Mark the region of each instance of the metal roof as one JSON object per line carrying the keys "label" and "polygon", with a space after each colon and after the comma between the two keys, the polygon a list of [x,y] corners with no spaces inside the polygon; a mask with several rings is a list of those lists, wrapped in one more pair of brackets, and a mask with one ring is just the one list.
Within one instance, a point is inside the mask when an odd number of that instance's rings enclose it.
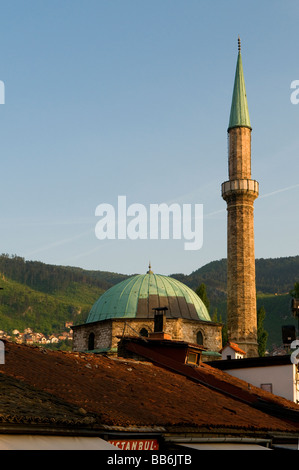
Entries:
{"label": "metal roof", "polygon": [[95,303],[92,307],[88,317],[86,323],[105,320],[113,318],[154,318],[154,313],[153,308],[162,306],[168,309],[166,315],[169,318],[183,318],[207,321],[212,321],[204,304],[197,294],[187,286],[175,279],[162,275],[155,274],[150,271],[142,275],[137,275],[123,281],[107,290]]}
{"label": "metal roof", "polygon": [[251,129],[247,100],[245,85],[241,53],[240,48],[239,49],[235,77],[231,108],[229,124],[228,130],[235,127],[247,127]]}

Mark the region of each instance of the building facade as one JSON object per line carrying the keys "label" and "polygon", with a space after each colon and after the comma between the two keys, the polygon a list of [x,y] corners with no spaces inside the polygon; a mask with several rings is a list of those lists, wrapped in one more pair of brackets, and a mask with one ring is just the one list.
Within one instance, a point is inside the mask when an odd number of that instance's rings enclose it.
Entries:
{"label": "building facade", "polygon": [[[154,333],[154,318],[145,320],[136,318],[137,319],[111,319],[84,324],[73,327],[74,329],[73,351],[86,351],[113,354],[117,354],[118,343],[121,337],[125,335],[137,336],[141,335],[146,337]],[[205,347],[211,353],[203,357],[215,359],[215,354],[219,352],[222,339],[222,325],[214,322],[207,322],[191,320],[180,318],[169,318],[166,320],[165,335],[176,341],[184,341]]]}
{"label": "building facade", "polygon": [[299,369],[298,364],[292,363],[290,355],[284,355],[280,356],[273,356],[249,358],[244,358],[240,360],[223,360],[210,363],[216,368],[222,370],[233,376],[243,380],[255,386],[291,401],[299,405]]}

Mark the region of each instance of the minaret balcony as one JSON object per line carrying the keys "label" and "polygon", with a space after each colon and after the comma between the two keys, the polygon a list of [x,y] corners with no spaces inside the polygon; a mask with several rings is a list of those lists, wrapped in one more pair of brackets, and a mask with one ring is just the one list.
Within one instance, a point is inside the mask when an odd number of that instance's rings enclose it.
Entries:
{"label": "minaret balcony", "polygon": [[230,196],[234,194],[245,194],[243,193],[251,194],[255,198],[257,198],[259,193],[259,184],[256,180],[248,179],[237,179],[231,180],[222,183],[222,194],[223,200]]}

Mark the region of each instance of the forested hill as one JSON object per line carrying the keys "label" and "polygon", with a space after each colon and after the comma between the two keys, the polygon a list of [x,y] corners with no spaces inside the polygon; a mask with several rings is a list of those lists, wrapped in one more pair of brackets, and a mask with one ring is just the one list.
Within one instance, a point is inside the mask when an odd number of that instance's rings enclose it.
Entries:
{"label": "forested hill", "polygon": [[[298,325],[297,320],[293,317],[291,309],[291,297],[289,293],[294,287],[295,282],[299,282],[299,256],[291,257],[269,259],[256,259],[256,266],[257,308],[264,307],[266,314],[264,326],[268,333],[267,347],[271,350],[275,346],[281,345],[282,339],[282,326],[287,325]],[[202,283],[206,284],[208,298],[210,302],[210,314],[217,309],[218,315],[218,320],[226,321],[226,286],[227,264],[226,258],[221,260],[212,262],[195,271],[187,276],[180,274],[175,274],[171,275],[195,290]]]}
{"label": "forested hill", "polygon": [[[87,270],[75,267],[51,265],[35,261],[25,261],[22,257],[3,254],[0,258],[0,290],[0,330],[24,329],[26,326],[45,333],[61,331],[65,321],[72,321],[76,324],[84,322],[92,305],[103,292],[130,276],[126,274]],[[263,305],[266,310],[266,328],[269,332],[269,343],[279,343],[281,336],[281,325],[293,323],[290,306],[290,299],[289,292],[299,280],[299,256],[271,259],[256,259],[256,272],[257,298],[258,307]],[[203,282],[206,286],[211,308],[210,313],[217,309],[222,322],[226,319],[226,280],[227,266],[226,259],[211,262],[188,275],[180,274],[169,274],[195,290]]]}
{"label": "forested hill", "polygon": [[49,294],[53,294],[61,292],[69,287],[70,283],[78,283],[89,286],[97,287],[103,292],[115,284],[120,282],[128,277],[127,275],[101,271],[86,270],[75,267],[51,265],[36,261],[25,261],[25,259],[19,256],[10,256],[3,253],[0,257],[0,273],[14,281],[25,285],[35,290]]}
{"label": "forested hill", "polygon": [[8,333],[16,329],[22,331],[26,328],[30,328],[37,332],[45,334],[56,334],[63,331],[65,323],[71,321],[75,324],[84,322],[92,305],[102,293],[115,284],[129,276],[114,273],[97,271],[86,271],[79,268],[50,265],[34,261],[25,261],[22,257],[3,254],[0,258],[0,308],[0,329]]}
{"label": "forested hill", "polygon": [[[27,261],[19,256],[10,256],[3,253],[0,257],[0,273],[13,280],[39,291],[50,294],[54,294],[68,288],[70,283],[78,283],[88,286],[97,287],[103,291],[129,277],[129,275],[104,271],[86,270],[76,267],[51,265],[35,261]],[[261,259],[256,259],[256,287],[258,293],[271,294],[281,294],[288,293],[293,287],[295,282],[299,282],[299,256],[281,258]],[[178,273],[169,275],[179,280],[195,290],[202,282],[206,284],[211,295],[214,288],[220,293],[226,294],[226,286],[227,264],[226,259],[211,262],[188,275]]]}
{"label": "forested hill", "polygon": [[[288,257],[265,259],[256,259],[256,285],[257,293],[270,294],[284,294],[289,293],[294,286],[294,282],[299,282],[299,256]],[[226,294],[227,259],[211,262],[188,275],[178,274],[172,274],[172,277],[176,278],[195,290],[202,282],[206,284],[210,296],[216,298]]]}

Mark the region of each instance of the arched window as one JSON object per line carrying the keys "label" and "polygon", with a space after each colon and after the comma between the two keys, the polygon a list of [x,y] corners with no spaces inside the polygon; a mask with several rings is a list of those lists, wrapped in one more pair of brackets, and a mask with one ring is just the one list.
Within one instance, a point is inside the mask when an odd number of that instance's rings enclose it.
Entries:
{"label": "arched window", "polygon": [[88,350],[94,350],[94,343],[95,337],[94,333],[90,333],[88,339]]}
{"label": "arched window", "polygon": [[201,331],[199,331],[197,332],[196,341],[198,345],[203,345],[203,335]]}
{"label": "arched window", "polygon": [[144,337],[148,337],[148,330],[146,328],[142,328],[140,331],[140,335]]}

